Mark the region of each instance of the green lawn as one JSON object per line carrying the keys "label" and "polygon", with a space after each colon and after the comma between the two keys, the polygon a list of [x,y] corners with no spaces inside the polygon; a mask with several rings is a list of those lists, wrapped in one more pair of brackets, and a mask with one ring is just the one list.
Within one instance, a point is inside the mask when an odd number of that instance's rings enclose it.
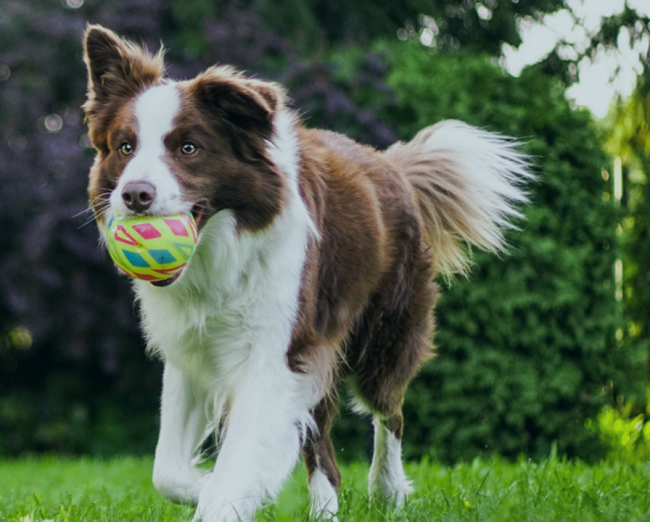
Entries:
{"label": "green lawn", "polygon": [[[370,503],[365,493],[367,465],[355,464],[343,468],[340,522],[351,521],[492,521],[496,522],[547,521],[650,521],[650,464],[613,464],[587,465],[583,463],[552,460],[539,463],[524,461],[510,463],[494,459],[449,467],[436,463],[411,464],[406,467],[416,489],[402,513],[395,513],[379,503]],[[186,506],[176,506],[161,499],[150,484],[152,460],[128,458],[105,461],[48,458],[0,462],[0,522],[32,522],[49,520],[58,522],[133,521],[185,521],[191,517],[192,509]],[[270,507],[258,516],[258,521],[306,521],[307,499],[304,468],[299,467],[285,488],[276,507]]]}

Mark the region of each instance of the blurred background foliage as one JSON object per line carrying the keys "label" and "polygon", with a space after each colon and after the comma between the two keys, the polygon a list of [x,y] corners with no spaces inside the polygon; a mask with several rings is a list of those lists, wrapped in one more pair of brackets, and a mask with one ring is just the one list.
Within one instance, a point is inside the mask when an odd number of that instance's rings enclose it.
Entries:
{"label": "blurred background foliage", "polygon": [[[636,40],[650,32],[649,20],[630,9],[606,19],[588,46],[568,52],[566,43],[515,79],[502,67],[502,45],[520,45],[519,23],[528,16],[536,20],[565,6],[563,0],[358,0],[292,0],[280,3],[263,0],[3,0],[0,9],[0,455],[46,452],[105,456],[123,453],[151,453],[156,439],[161,364],[146,358],[128,282],[118,275],[100,246],[85,199],[86,175],[93,158],[80,111],[86,86],[79,39],[87,22],[101,23],[156,50],[164,41],[171,77],[190,77],[213,63],[231,63],[260,77],[285,83],[307,126],[330,128],[380,148],[411,137],[422,127],[450,117],[518,137],[533,157],[539,178],[519,230],[510,234],[511,252],[501,259],[477,252],[470,280],[441,281],[445,291],[438,308],[438,355],[423,370],[407,395],[405,453],[410,459],[426,455],[449,462],[485,454],[546,456],[554,444],[566,455],[593,459],[606,453],[643,455],[646,437],[650,291],[650,186],[645,179],[650,167],[650,74],[646,65],[633,96],[616,104],[607,120],[596,124],[588,112],[575,109],[565,98],[565,90],[576,78],[580,59],[616,45],[621,32]],[[366,458],[371,438],[369,423],[343,412],[334,433],[341,459]],[[612,184],[619,164],[625,188],[619,197]]]}

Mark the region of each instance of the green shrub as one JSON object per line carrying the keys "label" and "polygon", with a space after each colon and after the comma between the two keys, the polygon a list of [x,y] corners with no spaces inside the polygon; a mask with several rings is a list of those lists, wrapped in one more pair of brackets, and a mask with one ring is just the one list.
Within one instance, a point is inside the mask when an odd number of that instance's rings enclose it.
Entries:
{"label": "green shrub", "polygon": [[638,414],[634,413],[634,404],[619,407],[605,406],[598,414],[595,419],[588,419],[585,426],[595,433],[605,445],[608,457],[612,460],[622,462],[647,462],[650,458],[650,409]]}

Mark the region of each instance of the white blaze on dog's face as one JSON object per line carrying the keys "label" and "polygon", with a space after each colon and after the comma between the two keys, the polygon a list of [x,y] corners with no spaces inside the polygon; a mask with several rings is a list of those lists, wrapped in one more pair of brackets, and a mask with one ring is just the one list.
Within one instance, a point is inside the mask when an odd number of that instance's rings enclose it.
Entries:
{"label": "white blaze on dog's face", "polygon": [[280,212],[287,195],[287,180],[268,156],[268,146],[273,136],[274,115],[283,105],[284,91],[276,84],[246,79],[229,67],[210,68],[192,80],[177,82],[164,79],[164,65],[160,53],[154,56],[137,46],[124,41],[110,31],[97,26],[90,26],[85,36],[85,59],[89,73],[88,101],[84,105],[92,142],[98,153],[90,174],[89,197],[100,226],[105,225],[111,215],[168,215],[192,211],[200,231],[211,216],[222,210],[232,210],[239,228],[254,232],[269,226]]}
{"label": "white blaze on dog's face", "polygon": [[[137,97],[134,104],[134,143],[130,142],[126,136],[117,138],[115,144],[124,139],[117,147],[117,153],[129,157],[116,186],[110,196],[111,213],[117,215],[134,215],[144,211],[153,215],[173,215],[192,209],[192,202],[183,200],[181,187],[167,160],[168,152],[165,146],[165,136],[172,131],[180,106],[179,93],[174,82],[149,88]],[[140,209],[128,193],[129,187],[142,187],[151,191],[151,201],[145,210],[141,201]],[[136,198],[143,199],[136,194]]]}

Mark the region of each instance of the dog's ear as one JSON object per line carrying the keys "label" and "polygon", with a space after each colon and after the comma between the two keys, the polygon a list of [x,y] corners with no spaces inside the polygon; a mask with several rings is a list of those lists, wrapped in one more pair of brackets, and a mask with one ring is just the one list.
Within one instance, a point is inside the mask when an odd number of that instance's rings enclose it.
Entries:
{"label": "dog's ear", "polygon": [[280,85],[270,82],[247,79],[230,67],[211,67],[191,81],[189,87],[193,96],[219,119],[229,125],[230,131],[237,152],[244,156],[244,159],[258,159],[262,152],[257,145],[261,140],[271,139],[273,132],[273,119],[276,112],[283,107],[285,99],[285,91]]}
{"label": "dog's ear", "polygon": [[128,97],[136,94],[146,87],[160,81],[164,76],[164,65],[162,49],[155,55],[151,55],[146,49],[122,39],[113,32],[99,25],[88,25],[83,38],[84,58],[88,71],[88,100],[84,107],[87,116],[91,116],[97,109],[98,104],[105,102],[114,97]]}

